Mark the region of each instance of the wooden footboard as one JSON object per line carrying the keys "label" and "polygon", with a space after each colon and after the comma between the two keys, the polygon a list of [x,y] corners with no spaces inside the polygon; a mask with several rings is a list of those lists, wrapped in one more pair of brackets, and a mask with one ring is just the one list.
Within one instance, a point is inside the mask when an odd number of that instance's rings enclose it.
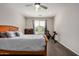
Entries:
{"label": "wooden footboard", "polygon": [[45,50],[45,54],[47,57],[47,46],[48,40],[45,34],[44,38],[45,36],[45,43],[46,41]]}
{"label": "wooden footboard", "polygon": [[34,56],[46,56],[47,54],[47,44],[48,40],[46,36],[45,37],[46,46],[45,44],[45,50],[37,51],[20,51],[8,50],[0,50],[0,55],[21,55]]}
{"label": "wooden footboard", "polygon": [[43,51],[16,51],[12,50],[14,51],[10,50],[0,50],[0,55],[21,55],[34,56],[43,56],[47,55],[45,50]]}

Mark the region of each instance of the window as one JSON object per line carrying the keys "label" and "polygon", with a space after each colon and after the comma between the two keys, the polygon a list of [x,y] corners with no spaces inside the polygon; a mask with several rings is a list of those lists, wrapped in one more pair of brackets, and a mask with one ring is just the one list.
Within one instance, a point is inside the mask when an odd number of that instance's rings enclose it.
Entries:
{"label": "window", "polygon": [[44,34],[45,30],[45,20],[35,20],[34,23],[34,30],[35,34]]}

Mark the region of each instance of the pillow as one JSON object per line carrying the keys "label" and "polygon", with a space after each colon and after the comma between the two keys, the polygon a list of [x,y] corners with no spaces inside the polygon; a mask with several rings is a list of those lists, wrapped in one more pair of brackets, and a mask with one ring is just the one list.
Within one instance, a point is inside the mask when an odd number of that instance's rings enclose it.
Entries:
{"label": "pillow", "polygon": [[8,37],[6,32],[0,32],[0,38],[7,38]]}
{"label": "pillow", "polygon": [[0,38],[9,38],[16,37],[23,36],[23,33],[18,31],[9,31],[5,32],[0,32]]}
{"label": "pillow", "polygon": [[12,31],[8,31],[7,33],[8,37],[16,37],[16,35],[14,33],[16,32]]}
{"label": "pillow", "polygon": [[21,36],[23,36],[23,33],[19,31],[15,31]]}
{"label": "pillow", "polygon": [[12,37],[23,36],[23,33],[18,31],[8,31],[7,34],[8,37]]}
{"label": "pillow", "polygon": [[19,36],[21,35],[17,32],[13,33],[17,36]]}

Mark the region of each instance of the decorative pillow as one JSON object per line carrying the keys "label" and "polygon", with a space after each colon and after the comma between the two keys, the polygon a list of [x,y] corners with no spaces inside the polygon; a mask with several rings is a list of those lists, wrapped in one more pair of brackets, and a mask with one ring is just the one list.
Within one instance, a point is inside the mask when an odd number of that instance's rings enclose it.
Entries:
{"label": "decorative pillow", "polygon": [[13,33],[17,36],[19,36],[21,35],[17,32]]}
{"label": "decorative pillow", "polygon": [[7,38],[8,37],[6,32],[0,32],[0,38]]}
{"label": "decorative pillow", "polygon": [[14,33],[16,32],[12,31],[8,31],[7,33],[8,37],[16,37],[16,35]]}
{"label": "decorative pillow", "polygon": [[15,31],[21,36],[23,36],[23,33],[19,31]]}
{"label": "decorative pillow", "polygon": [[9,31],[5,32],[0,32],[0,38],[9,38],[16,37],[23,36],[23,33],[18,31]]}

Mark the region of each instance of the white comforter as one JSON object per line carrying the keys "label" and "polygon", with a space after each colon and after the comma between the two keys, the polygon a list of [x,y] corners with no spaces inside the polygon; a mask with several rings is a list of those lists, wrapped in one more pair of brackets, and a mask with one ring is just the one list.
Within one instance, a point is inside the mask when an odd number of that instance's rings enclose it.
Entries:
{"label": "white comforter", "polygon": [[45,44],[45,41],[43,35],[24,35],[20,37],[8,38],[0,38],[0,49],[13,50],[20,50],[31,51],[44,50],[45,46],[44,48]]}

